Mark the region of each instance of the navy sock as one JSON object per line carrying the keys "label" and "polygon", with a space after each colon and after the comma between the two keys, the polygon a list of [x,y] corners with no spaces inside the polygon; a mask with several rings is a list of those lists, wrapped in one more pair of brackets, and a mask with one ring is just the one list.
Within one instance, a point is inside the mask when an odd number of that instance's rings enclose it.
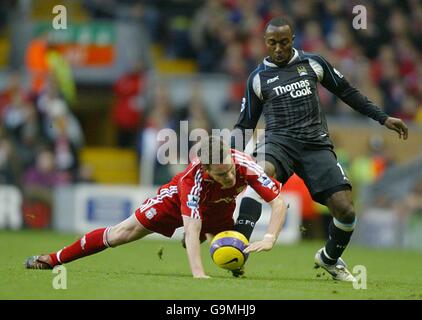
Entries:
{"label": "navy sock", "polygon": [[253,231],[255,224],[259,219],[261,215],[262,205],[261,203],[251,198],[247,197],[243,199],[242,198],[239,210],[239,215],[234,226],[234,230],[241,233],[249,240]]}
{"label": "navy sock", "polygon": [[350,241],[352,235],[354,230],[355,222],[351,224],[346,224],[342,223],[335,219],[330,222],[329,229],[329,238],[322,253],[321,257],[324,263],[331,264],[335,264],[344,251]]}

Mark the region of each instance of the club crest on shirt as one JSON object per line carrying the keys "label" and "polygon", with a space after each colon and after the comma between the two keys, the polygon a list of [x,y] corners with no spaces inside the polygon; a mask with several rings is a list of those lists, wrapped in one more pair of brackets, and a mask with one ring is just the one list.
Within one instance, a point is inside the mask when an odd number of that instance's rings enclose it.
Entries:
{"label": "club crest on shirt", "polygon": [[307,71],[305,66],[299,66],[297,67],[297,71],[301,77],[302,76],[308,75]]}

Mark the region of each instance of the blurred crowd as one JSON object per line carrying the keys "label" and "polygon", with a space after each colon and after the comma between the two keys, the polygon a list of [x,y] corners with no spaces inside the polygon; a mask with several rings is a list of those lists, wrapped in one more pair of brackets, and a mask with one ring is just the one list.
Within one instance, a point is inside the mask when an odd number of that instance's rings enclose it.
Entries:
{"label": "blurred crowd", "polygon": [[[265,55],[263,36],[264,27],[271,18],[286,14],[294,23],[296,48],[319,53],[345,74],[349,81],[392,116],[400,117],[407,121],[422,122],[422,75],[421,50],[422,3],[416,0],[397,1],[391,0],[381,0],[364,3],[367,15],[366,29],[353,30],[353,6],[361,4],[356,1],[312,0],[287,1],[261,0],[219,0],[185,1],[159,0],[155,1],[115,0],[82,0],[82,5],[93,19],[112,19],[140,23],[146,29],[152,43],[163,47],[163,52],[170,58],[195,59],[200,73],[222,73],[230,76],[231,80],[228,97],[222,109],[237,112],[244,93],[246,79],[251,71],[260,63]],[[145,93],[148,87],[148,68],[154,68],[141,61],[130,70],[120,76],[114,86],[114,97],[111,116],[118,131],[117,144],[123,147],[133,146],[140,126],[160,126],[157,115],[163,115],[159,122],[166,122],[167,115],[173,121],[191,117],[187,113],[179,112],[164,93],[154,93],[165,89],[156,87],[148,100]],[[65,107],[56,107],[71,115],[70,107],[77,99],[70,66],[45,36],[31,40],[27,50],[26,63],[31,76],[30,84],[25,88],[29,93],[21,94],[23,103],[29,101],[35,111],[35,119],[43,124],[42,134],[47,134],[45,117],[52,117],[50,111],[46,111],[44,96],[49,94],[58,95],[64,102]],[[10,128],[10,102],[23,85],[12,73],[10,83],[3,89],[0,116],[2,127]],[[360,116],[322,88],[320,92],[321,103],[328,115],[354,117]],[[185,107],[194,115],[200,115],[204,107],[198,88],[192,94],[194,102],[198,107]],[[72,116],[72,128],[76,128],[77,120]],[[82,135],[79,131],[79,141]]]}
{"label": "blurred crowd", "polygon": [[[348,78],[351,83],[361,90],[390,115],[400,117],[406,120],[416,120],[422,122],[422,88],[421,51],[422,3],[414,0],[402,1],[372,1],[364,4],[367,11],[367,29],[353,30],[353,6],[362,3],[357,1],[309,1],[305,0],[293,1],[264,1],[208,0],[200,7],[192,18],[189,31],[191,42],[201,72],[223,72],[232,76],[233,81],[230,100],[227,107],[237,109],[244,90],[244,80],[266,54],[263,45],[263,29],[269,20],[282,14],[290,17],[295,25],[295,47],[308,51],[319,53],[339,69]],[[328,114],[339,116],[357,114],[325,91],[321,89],[321,102]]]}
{"label": "blurred crowd", "polygon": [[[195,59],[200,73],[220,73],[229,75],[231,80],[228,96],[221,110],[238,112],[241,99],[244,94],[246,79],[266,55],[263,39],[264,26],[272,18],[285,14],[293,20],[295,31],[295,47],[307,51],[319,53],[340,70],[351,83],[392,116],[400,117],[407,122],[422,122],[422,64],[420,51],[421,47],[422,5],[420,1],[410,0],[404,1],[384,0],[364,2],[367,15],[366,29],[353,30],[353,7],[363,3],[356,1],[344,1],[322,0],[317,1],[227,0],[180,1],[127,1],[122,2],[93,0],[85,2],[92,15],[96,17],[123,19],[139,19],[147,30],[152,42],[164,48],[167,58],[182,59]],[[363,117],[320,86],[320,100],[326,114],[336,117],[354,118]],[[171,101],[167,101],[165,110],[160,110],[161,101],[155,108],[153,100],[162,101],[154,98],[144,110],[151,110],[144,123],[158,127],[167,117],[172,120],[179,119]],[[158,121],[151,121],[155,114],[165,115]],[[374,175],[360,174],[361,179],[367,180]]]}
{"label": "blurred crowd", "polygon": [[[422,4],[415,0],[398,1],[382,0],[364,3],[367,15],[366,29],[353,30],[353,6],[361,4],[356,1],[321,0],[317,1],[228,0],[180,1],[163,0],[151,1],[82,0],[82,5],[93,19],[111,19],[142,24],[153,44],[161,46],[168,58],[195,60],[200,73],[224,73],[231,79],[228,97],[221,110],[237,112],[244,93],[246,78],[266,54],[263,41],[264,27],[271,18],[285,14],[293,20],[295,31],[295,46],[306,51],[318,52],[344,73],[351,83],[361,90],[389,114],[410,121],[422,122],[422,95],[421,48]],[[83,135],[78,121],[71,111],[71,105],[78,100],[70,66],[45,35],[29,42],[26,55],[26,66],[31,75],[30,83],[25,87],[17,72],[12,74],[0,97],[0,130],[3,150],[15,149],[19,151],[18,161],[9,161],[14,169],[5,171],[7,154],[16,153],[2,150],[1,181],[21,185],[27,169],[37,163],[33,155],[40,153],[35,148],[53,153],[58,170],[66,176],[67,182],[80,180],[78,169],[78,150],[83,146]],[[191,101],[185,106],[174,106],[165,87],[149,81],[148,75],[153,66],[145,65],[146,61],[141,61],[120,76],[113,87],[114,97],[111,108],[111,118],[117,130],[117,146],[142,148],[143,131],[153,129],[172,128],[177,130],[180,120],[191,120],[193,126],[208,129],[219,125],[207,115],[207,108],[199,87],[193,88]],[[324,89],[320,89],[321,103],[328,115],[358,117],[360,116]]]}
{"label": "blurred crowd", "polygon": [[[230,77],[228,95],[220,110],[238,114],[248,75],[266,56],[263,38],[264,27],[271,18],[283,15],[290,17],[295,26],[295,48],[321,54],[346,76],[348,80],[390,115],[422,124],[422,66],[421,55],[422,3],[417,0],[340,1],[332,0],[204,0],[200,1],[178,0],[81,0],[82,6],[92,19],[110,19],[143,25],[153,46],[162,48],[166,59],[188,59],[195,62],[200,74],[220,73]],[[17,185],[28,198],[34,195],[49,198],[48,191],[59,185],[92,181],[92,171],[80,164],[79,155],[85,139],[80,123],[71,108],[79,101],[71,66],[44,34],[29,41],[25,56],[25,69],[30,75],[29,79],[23,77],[22,70],[10,72],[0,92],[0,183]],[[168,86],[153,78],[154,66],[147,59],[135,63],[129,70],[119,75],[113,86],[113,99],[110,103],[110,118],[116,130],[116,146],[135,149],[141,153],[147,150],[155,157],[159,144],[151,145],[151,137],[164,127],[180,131],[180,121],[189,120],[189,131],[199,127],[209,132],[213,128],[219,128],[219,121],[210,116],[201,85],[191,85],[190,96],[184,105],[175,105],[170,96]],[[374,183],[393,162],[383,151],[383,142],[376,136],[368,142],[368,152],[353,160],[339,144],[337,152],[342,163],[354,182],[356,193],[363,184]],[[354,118],[361,116],[321,87],[319,97],[326,114],[336,117]],[[153,177],[150,183],[164,184],[180,168],[155,164]],[[356,15],[353,11],[355,5],[364,5],[367,13],[366,29],[354,30],[352,22]],[[0,31],[7,27],[7,6],[0,6],[0,21]],[[310,219],[319,208],[310,207]]]}
{"label": "blurred crowd", "polygon": [[[141,183],[145,185],[158,185],[166,183],[177,173],[184,169],[184,165],[164,164],[159,162],[159,147],[169,141],[158,141],[157,137],[160,130],[169,129],[176,133],[179,137],[183,134],[188,138],[193,129],[203,129],[210,135],[213,128],[219,128],[218,124],[209,112],[210,108],[206,105],[201,86],[195,83],[191,84],[190,95],[183,104],[176,104],[170,97],[168,85],[156,79],[150,79],[147,72],[139,68],[137,72],[125,74],[117,80],[114,86],[115,99],[112,108],[112,118],[117,130],[118,146],[136,149],[141,160],[141,168],[144,172]],[[187,163],[188,159],[180,158],[185,156],[177,152],[176,159],[168,159],[174,163]],[[182,126],[182,121],[187,121],[187,126]],[[170,155],[161,155],[167,159]],[[177,143],[181,143],[178,138]],[[178,151],[180,146],[176,146]]]}
{"label": "blurred crowd", "polygon": [[58,184],[75,182],[78,178],[78,151],[83,145],[84,140],[82,131],[78,121],[69,108],[67,102],[61,94],[55,76],[49,75],[44,87],[38,92],[30,91],[23,87],[20,75],[16,73],[10,76],[6,89],[0,95],[0,182],[14,184],[20,186],[40,183],[52,188]]}
{"label": "blurred crowd", "polygon": [[[345,74],[349,81],[371,98],[374,102],[383,107],[388,114],[408,120],[414,120],[422,123],[422,74],[421,51],[422,3],[417,0],[340,1],[330,0],[299,0],[295,1],[279,0],[216,0],[194,1],[145,1],[85,0],[85,5],[94,17],[132,19],[141,21],[151,37],[152,42],[163,46],[168,57],[195,59],[201,73],[218,72],[230,75],[232,79],[230,95],[225,109],[237,109],[244,91],[244,82],[248,75],[262,60],[265,55],[263,39],[263,31],[266,24],[271,18],[281,15],[286,15],[292,19],[295,27],[295,46],[306,51],[318,52]],[[327,113],[338,116],[356,114],[325,91],[321,89],[321,101]],[[364,5],[367,15],[366,29],[355,30],[352,23],[357,14],[352,12],[355,5]]]}
{"label": "blurred crowd", "polygon": [[[59,85],[53,73],[49,73],[43,85],[38,92],[25,87],[19,73],[12,73],[9,78],[6,87],[0,94],[0,184],[17,185],[23,196],[23,202],[24,218],[27,225],[37,224],[41,227],[47,226],[50,221],[52,198],[52,192],[54,188],[85,180],[84,172],[79,165],[79,151],[84,142],[83,133],[78,121],[71,111],[68,103],[61,93]],[[38,212],[37,219],[31,218]]]}

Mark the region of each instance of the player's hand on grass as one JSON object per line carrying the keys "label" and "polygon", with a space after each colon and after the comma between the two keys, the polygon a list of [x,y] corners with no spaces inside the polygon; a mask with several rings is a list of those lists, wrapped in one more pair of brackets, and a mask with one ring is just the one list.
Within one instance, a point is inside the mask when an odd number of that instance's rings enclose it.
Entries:
{"label": "player's hand on grass", "polygon": [[392,117],[388,117],[384,124],[388,129],[396,131],[399,135],[400,140],[402,137],[405,141],[408,137],[408,128],[407,126],[401,119]]}

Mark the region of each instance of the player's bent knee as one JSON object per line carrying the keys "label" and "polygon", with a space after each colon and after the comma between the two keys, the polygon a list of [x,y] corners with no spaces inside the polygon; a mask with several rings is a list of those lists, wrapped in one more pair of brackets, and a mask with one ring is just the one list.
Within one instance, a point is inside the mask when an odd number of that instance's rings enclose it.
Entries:
{"label": "player's bent knee", "polygon": [[354,222],[356,216],[354,206],[351,204],[348,204],[344,205],[337,207],[336,213],[335,215],[336,219],[343,223],[349,224]]}
{"label": "player's bent knee", "polygon": [[124,229],[121,225],[117,225],[112,227],[111,227],[107,235],[107,241],[111,247],[114,247],[127,243],[128,236],[128,231]]}
{"label": "player's bent knee", "polygon": [[327,201],[327,205],[329,208],[333,216],[339,221],[343,223],[349,224],[355,222],[355,211],[354,206],[352,200],[352,196],[350,191],[342,191],[334,193],[331,197],[329,197]]}
{"label": "player's bent knee", "polygon": [[111,247],[114,247],[131,242],[139,239],[150,233],[148,230],[138,223],[137,224],[131,223],[125,221],[115,226],[111,227],[109,232],[107,235],[107,241]]}

